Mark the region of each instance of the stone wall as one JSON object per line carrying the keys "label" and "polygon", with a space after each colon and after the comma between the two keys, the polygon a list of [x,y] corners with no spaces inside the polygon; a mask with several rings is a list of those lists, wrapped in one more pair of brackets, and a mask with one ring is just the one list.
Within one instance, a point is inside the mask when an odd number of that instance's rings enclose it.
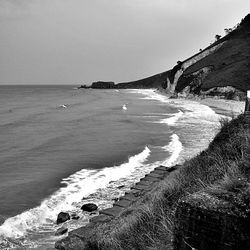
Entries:
{"label": "stone wall", "polygon": [[[174,232],[174,250],[181,250],[199,249],[206,250],[216,249],[225,250],[245,250],[250,249],[250,227],[249,204],[249,200],[245,201],[242,197],[240,198],[235,195],[228,195],[228,199],[220,198],[205,192],[201,192],[190,196],[179,203],[176,212],[176,218]],[[237,199],[236,203],[232,202]]]}

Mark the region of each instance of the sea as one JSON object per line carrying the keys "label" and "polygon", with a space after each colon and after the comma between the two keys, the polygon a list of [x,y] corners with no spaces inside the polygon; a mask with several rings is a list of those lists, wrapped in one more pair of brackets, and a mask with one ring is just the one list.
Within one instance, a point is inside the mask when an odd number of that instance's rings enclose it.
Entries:
{"label": "sea", "polygon": [[209,107],[190,100],[178,99],[171,99],[153,89],[108,90],[86,89],[78,89],[74,86],[22,85],[10,86],[0,86],[0,238],[0,249],[47,249],[53,247],[55,242],[65,236],[55,236],[56,230],[63,225],[56,225],[57,216],[61,211],[78,215],[81,219],[68,221],[64,224],[70,231],[88,223],[89,218],[97,215],[81,211],[81,206],[89,202],[97,204],[100,210],[111,207],[115,199],[121,196],[143,177],[157,166],[162,165],[168,167],[193,157],[208,146],[218,129],[221,116],[217,114]]}

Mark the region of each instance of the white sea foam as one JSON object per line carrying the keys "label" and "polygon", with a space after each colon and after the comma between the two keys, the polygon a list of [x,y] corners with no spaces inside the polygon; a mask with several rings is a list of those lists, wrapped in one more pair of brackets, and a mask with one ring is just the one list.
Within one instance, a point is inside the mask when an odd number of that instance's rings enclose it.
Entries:
{"label": "white sea foam", "polygon": [[142,99],[153,100],[158,101],[162,103],[166,103],[177,108],[179,108],[179,112],[175,114],[167,114],[172,116],[170,118],[162,119],[158,122],[165,123],[169,125],[176,125],[177,121],[181,124],[191,124],[189,123],[199,124],[202,122],[209,123],[213,123],[211,124],[217,123],[222,116],[216,113],[214,110],[207,106],[191,100],[183,99],[170,99],[166,96],[160,93],[159,93],[152,89],[142,90],[144,89],[138,89],[140,90],[134,89],[136,90],[128,90],[132,93],[138,93],[144,96]]}
{"label": "white sea foam", "polygon": [[172,115],[171,117],[162,119],[158,122],[160,123],[164,123],[170,125],[175,125],[176,123],[181,117],[184,113],[180,110],[179,111],[179,112]]}
{"label": "white sea foam", "polygon": [[[15,238],[19,238],[28,234],[36,234],[36,232],[40,234],[47,233],[46,242],[54,242],[55,240],[52,235],[53,235],[57,227],[55,221],[58,213],[62,211],[76,211],[76,204],[82,204],[81,199],[84,197],[90,197],[94,194],[96,198],[95,202],[101,207],[107,206],[107,200],[103,199],[102,194],[107,194],[107,198],[115,187],[117,191],[117,185],[124,184],[127,186],[127,190],[136,182],[146,174],[159,165],[164,165],[168,167],[177,162],[178,157],[182,149],[182,144],[176,134],[173,134],[168,145],[159,148],[163,151],[167,151],[171,153],[169,157],[161,161],[151,162],[146,162],[152,152],[147,145],[142,152],[129,158],[127,162],[120,165],[109,168],[105,168],[99,171],[95,170],[88,170],[84,169],[62,180],[62,183],[66,185],[66,186],[60,189],[50,197],[42,202],[40,206],[29,210],[21,214],[6,220],[3,225],[0,226],[0,233],[1,237]],[[42,237],[41,241],[35,240],[24,241],[24,246],[32,246],[34,247],[44,243],[44,239]],[[71,230],[77,227],[76,225],[68,224],[67,227],[71,229]],[[91,197],[88,201],[93,201]]]}
{"label": "white sea foam", "polygon": [[127,109],[127,105],[125,103],[122,107],[122,108],[125,112]]}
{"label": "white sea foam", "polygon": [[177,160],[180,154],[183,149],[183,147],[181,141],[179,139],[178,135],[174,134],[171,137],[171,141],[168,145],[163,147],[164,150],[170,152],[171,154],[171,156],[167,159],[164,161],[162,165],[169,167],[175,163],[176,163]]}
{"label": "white sea foam", "polygon": [[61,108],[67,108],[68,105],[66,104],[62,104],[58,106]]}
{"label": "white sea foam", "polygon": [[128,92],[133,93],[138,93],[143,95],[145,96],[140,99],[150,100],[154,100],[159,101],[165,103],[169,103],[169,98],[166,96],[158,93],[153,89],[130,89],[132,90],[127,90]]}
{"label": "white sea foam", "polygon": [[82,197],[87,196],[95,192],[101,188],[105,188],[111,181],[115,181],[121,178],[125,178],[131,174],[134,170],[142,165],[146,161],[149,156],[151,151],[147,146],[143,151],[137,155],[130,157],[126,163],[121,164],[121,165],[103,169],[99,171],[95,170],[88,170],[84,169],[66,178],[61,182],[67,186],[62,188],[61,188],[50,197],[42,202],[40,206],[29,210],[8,219],[0,226],[0,235],[6,237],[16,238],[24,236],[29,231],[36,230],[44,224],[53,227],[58,213],[62,211],[71,211],[75,209],[75,203],[81,201]]}
{"label": "white sea foam", "polygon": [[[55,222],[57,214],[62,211],[75,211],[77,204],[82,198],[95,193],[102,188],[107,193],[110,182],[124,180],[128,184],[130,179],[137,178],[145,172],[150,170],[159,165],[171,166],[179,161],[179,157],[183,149],[182,144],[177,134],[172,134],[170,144],[159,148],[163,151],[167,151],[171,153],[167,159],[148,164],[146,161],[150,155],[151,150],[147,147],[139,154],[129,158],[127,162],[118,166],[107,168],[100,170],[88,170],[84,169],[62,180],[65,187],[61,188],[50,197],[44,200],[39,207],[34,208],[14,217],[7,219],[0,227],[0,235],[7,237],[16,238],[24,236],[29,232],[36,231],[41,232],[42,228],[52,232],[55,228]],[[143,99],[149,99],[166,103],[175,107],[179,108],[179,112],[175,114],[159,114],[172,116],[158,121],[169,125],[175,125],[191,123],[200,123],[200,121],[213,122],[219,117],[213,110],[206,106],[191,101],[181,100],[170,100],[165,96],[157,93],[152,90],[132,90],[129,92],[139,93],[144,95]]]}

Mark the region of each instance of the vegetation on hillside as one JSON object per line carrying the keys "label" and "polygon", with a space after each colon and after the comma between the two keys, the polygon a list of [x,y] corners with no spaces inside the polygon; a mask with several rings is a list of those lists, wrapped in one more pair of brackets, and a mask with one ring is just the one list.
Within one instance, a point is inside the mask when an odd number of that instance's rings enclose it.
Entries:
{"label": "vegetation on hillside", "polygon": [[[217,87],[225,87],[230,86],[244,92],[248,89],[250,89],[250,23],[250,14],[248,14],[237,27],[236,29],[232,30],[224,37],[220,39],[220,36],[216,35],[216,43],[223,43],[221,47],[218,50],[202,59],[192,65],[185,70],[180,78],[176,87],[176,91],[180,92],[187,86],[189,86],[195,83],[196,78],[195,72],[200,71],[206,67],[208,67],[211,69],[208,75],[201,81],[198,87],[198,92],[202,90],[206,90]],[[197,92],[197,88],[193,90]]]}

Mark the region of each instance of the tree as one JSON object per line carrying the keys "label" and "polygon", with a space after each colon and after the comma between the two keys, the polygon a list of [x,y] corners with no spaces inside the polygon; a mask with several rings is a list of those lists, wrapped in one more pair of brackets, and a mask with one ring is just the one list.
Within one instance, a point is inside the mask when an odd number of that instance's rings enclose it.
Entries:
{"label": "tree", "polygon": [[215,35],[215,38],[217,42],[221,37],[221,35],[217,35],[219,34]]}
{"label": "tree", "polygon": [[230,33],[231,31],[232,33],[232,28],[225,28],[224,30],[226,35]]}

